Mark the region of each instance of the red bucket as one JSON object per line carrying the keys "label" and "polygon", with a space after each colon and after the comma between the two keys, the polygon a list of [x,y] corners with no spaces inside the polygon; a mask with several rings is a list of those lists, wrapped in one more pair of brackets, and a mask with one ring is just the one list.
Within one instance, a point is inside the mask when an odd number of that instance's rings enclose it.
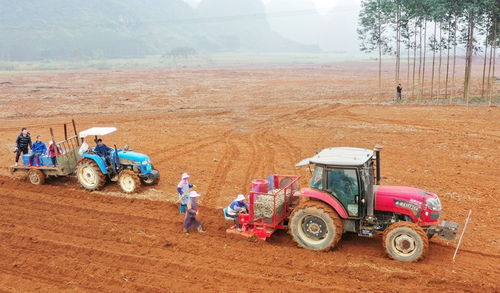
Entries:
{"label": "red bucket", "polygon": [[263,193],[267,193],[268,191],[269,182],[267,180],[263,179],[256,179],[252,181],[252,191],[254,192]]}

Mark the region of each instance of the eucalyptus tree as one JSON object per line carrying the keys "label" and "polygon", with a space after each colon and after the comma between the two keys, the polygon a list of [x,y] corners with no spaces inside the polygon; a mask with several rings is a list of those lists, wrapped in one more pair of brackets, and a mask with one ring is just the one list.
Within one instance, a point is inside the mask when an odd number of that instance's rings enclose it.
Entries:
{"label": "eucalyptus tree", "polygon": [[382,92],[382,55],[391,53],[392,49],[390,45],[391,38],[390,33],[390,29],[391,3],[386,0],[363,0],[361,3],[361,9],[359,17],[358,34],[360,41],[361,51],[366,52],[378,51],[378,91],[380,96]]}

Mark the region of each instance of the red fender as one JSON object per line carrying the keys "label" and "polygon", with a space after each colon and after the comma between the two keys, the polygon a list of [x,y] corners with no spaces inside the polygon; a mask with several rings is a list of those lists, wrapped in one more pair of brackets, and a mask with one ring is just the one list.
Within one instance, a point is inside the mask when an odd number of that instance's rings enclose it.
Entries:
{"label": "red fender", "polygon": [[342,205],[335,197],[331,195],[314,189],[308,188],[304,188],[299,192],[295,192],[294,196],[314,198],[326,203],[332,207],[338,214],[341,218],[346,219],[348,218],[348,215],[345,209]]}

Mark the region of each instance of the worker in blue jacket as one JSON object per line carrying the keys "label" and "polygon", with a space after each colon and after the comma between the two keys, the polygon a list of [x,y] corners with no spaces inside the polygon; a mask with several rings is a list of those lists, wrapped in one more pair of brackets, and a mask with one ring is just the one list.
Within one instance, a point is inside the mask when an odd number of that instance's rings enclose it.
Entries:
{"label": "worker in blue jacket", "polygon": [[41,166],[39,157],[47,153],[47,148],[44,142],[41,141],[41,137],[42,136],[38,135],[35,142],[33,143],[32,148],[32,153],[29,159],[29,166],[33,166],[33,158],[35,158],[37,163],[36,164],[37,166]]}

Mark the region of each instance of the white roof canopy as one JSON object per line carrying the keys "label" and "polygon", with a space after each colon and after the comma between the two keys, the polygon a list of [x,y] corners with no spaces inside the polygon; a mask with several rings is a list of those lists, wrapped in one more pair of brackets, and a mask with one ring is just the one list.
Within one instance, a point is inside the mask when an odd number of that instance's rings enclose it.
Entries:
{"label": "white roof canopy", "polygon": [[118,129],[114,127],[92,127],[79,133],[79,137],[82,138],[88,136],[103,136],[111,133],[116,131]]}
{"label": "white roof canopy", "polygon": [[314,156],[303,160],[296,164],[296,167],[304,166],[310,164],[338,165],[341,166],[358,166],[362,165],[367,161],[371,159],[373,155],[373,150],[357,148],[349,147],[333,147],[331,148],[327,148],[323,150]]}

